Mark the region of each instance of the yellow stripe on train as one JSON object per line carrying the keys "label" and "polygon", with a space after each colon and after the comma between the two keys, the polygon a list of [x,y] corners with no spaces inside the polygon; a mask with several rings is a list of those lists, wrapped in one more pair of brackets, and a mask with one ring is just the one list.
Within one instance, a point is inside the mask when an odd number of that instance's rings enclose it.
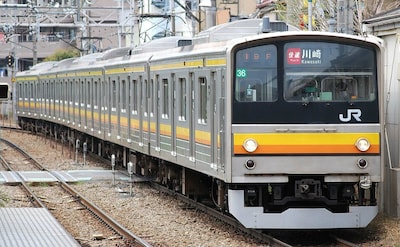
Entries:
{"label": "yellow stripe on train", "polygon": [[[379,133],[267,133],[263,134],[255,133],[234,133],[234,154],[357,154],[361,153],[374,154],[380,154],[380,137]],[[243,146],[244,141],[250,138],[254,139],[257,142],[258,146],[254,152],[250,153],[245,150]],[[369,142],[371,146],[367,151],[363,152],[358,150],[355,144],[359,138],[366,138]]]}

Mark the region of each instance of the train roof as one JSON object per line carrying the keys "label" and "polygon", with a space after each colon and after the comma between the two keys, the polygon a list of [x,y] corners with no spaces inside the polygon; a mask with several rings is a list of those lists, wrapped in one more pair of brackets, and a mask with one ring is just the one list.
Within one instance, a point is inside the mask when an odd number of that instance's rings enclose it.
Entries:
{"label": "train roof", "polygon": [[[175,53],[177,57],[205,53],[214,53],[223,52],[240,43],[264,38],[283,37],[290,35],[303,36],[321,35],[321,32],[316,32],[300,31],[296,28],[281,22],[271,21],[267,18],[261,19],[245,19],[218,25],[199,33],[198,35],[192,38],[177,36],[163,38],[152,41],[133,48],[129,47],[111,49],[101,53],[95,53],[80,57],[67,59],[57,62],[44,62],[34,66],[29,71],[19,72],[17,76],[22,76],[35,75],[68,71],[89,69],[114,66],[119,66],[124,63],[129,63],[136,62],[140,63],[152,60],[162,60],[170,57]],[[354,39],[357,36],[326,32],[322,35],[332,35],[338,38],[350,37]],[[358,37],[358,39],[368,39],[365,37]],[[286,31],[297,31],[299,32],[284,32]]]}

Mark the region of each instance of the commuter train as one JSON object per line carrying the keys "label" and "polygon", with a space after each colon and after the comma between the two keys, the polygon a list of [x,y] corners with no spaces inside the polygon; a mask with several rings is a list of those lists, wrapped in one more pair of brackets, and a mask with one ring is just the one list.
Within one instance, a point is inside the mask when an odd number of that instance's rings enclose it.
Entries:
{"label": "commuter train", "polygon": [[221,210],[232,215],[247,228],[266,229],[304,229],[359,228],[366,227],[378,213],[379,185],[382,181],[383,105],[382,44],[378,38],[323,32],[291,31],[285,23],[270,22],[266,19],[247,19],[221,25],[205,31],[193,38],[167,37],[133,48],[121,48],[57,62],[44,62],[16,75],[16,93],[18,121],[22,128],[45,133],[75,145],[77,139],[86,144],[88,150],[105,157],[115,155],[117,164],[126,167],[132,161],[134,172],[151,178],[191,198],[213,203]]}

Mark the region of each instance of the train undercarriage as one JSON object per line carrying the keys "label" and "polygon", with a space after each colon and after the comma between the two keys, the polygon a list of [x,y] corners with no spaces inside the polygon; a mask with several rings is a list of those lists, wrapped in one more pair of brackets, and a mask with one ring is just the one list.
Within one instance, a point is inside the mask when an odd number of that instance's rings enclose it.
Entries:
{"label": "train undercarriage", "polygon": [[[314,215],[321,217],[327,217],[331,214],[340,215],[344,217],[349,214],[357,215],[366,213],[356,210],[371,207],[377,208],[377,201],[375,197],[377,187],[377,183],[372,183],[369,189],[361,188],[359,182],[335,183],[326,183],[323,176],[307,176],[303,175],[289,176],[289,183],[243,184],[227,184],[222,181],[181,166],[137,152],[132,151],[127,148],[86,134],[74,129],[50,122],[45,121],[20,118],[19,123],[22,129],[47,137],[68,146],[70,150],[70,154],[81,153],[85,151],[92,153],[106,159],[111,160],[111,156],[115,154],[115,165],[125,170],[129,161],[133,162],[133,172],[155,181],[178,193],[184,194],[190,198],[213,206],[222,211],[231,213],[243,223],[249,219],[243,212],[258,218],[254,221],[261,221],[264,215],[266,221],[280,221],[279,216],[289,213],[289,217],[294,219],[299,215]],[[246,227],[254,228],[251,221]],[[294,223],[287,227],[295,226],[299,223]],[[295,210],[308,210],[300,213]],[[239,215],[235,215],[235,207]],[[291,211],[296,212],[290,216]],[[261,226],[258,222],[255,226]]]}

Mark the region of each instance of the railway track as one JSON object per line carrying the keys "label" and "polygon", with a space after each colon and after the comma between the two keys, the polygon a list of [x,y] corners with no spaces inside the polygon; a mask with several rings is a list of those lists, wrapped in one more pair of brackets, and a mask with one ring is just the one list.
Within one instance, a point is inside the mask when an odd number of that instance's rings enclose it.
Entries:
{"label": "railway track", "polygon": [[[278,235],[270,235],[263,232],[245,228],[239,223],[235,220],[219,211],[206,206],[191,199],[185,196],[169,190],[166,188],[153,182],[150,186],[163,193],[168,194],[178,199],[188,205],[188,208],[194,208],[197,210],[202,211],[209,215],[221,221],[246,234],[252,238],[258,240],[263,243],[265,243],[269,246],[292,246],[296,246],[296,240],[294,239],[287,240],[286,238],[282,238]],[[357,246],[359,245],[351,243],[351,242],[338,237],[339,238],[331,238],[330,245],[333,246]],[[80,207],[87,207],[83,205],[85,205],[87,200],[83,197],[78,195],[78,193],[72,189],[71,189],[69,193],[71,196],[69,200],[80,200],[81,202]],[[102,159],[98,156],[95,155],[96,159],[102,162],[108,166],[110,161]],[[102,214],[102,210],[98,208],[98,212],[95,214]],[[61,187],[64,185],[60,184],[59,186]],[[93,209],[94,213],[97,209]],[[110,224],[113,225],[112,221]],[[26,158],[27,160],[30,158]],[[291,244],[287,243],[290,242]]]}
{"label": "railway track", "polygon": [[[92,223],[94,229],[100,229],[100,232],[109,230],[117,235],[109,237],[108,240],[122,239],[125,246],[144,246],[149,247],[151,245],[131,232],[114,220],[106,213],[81,195],[65,182],[55,173],[46,169],[42,164],[33,158],[21,148],[8,140],[0,139],[1,143],[5,144],[12,148],[12,155],[15,155],[14,149],[25,158],[25,162],[16,164],[12,164],[6,160],[3,156],[8,156],[3,154],[0,158],[1,164],[9,171],[13,171],[20,179],[20,186],[27,194],[33,206],[38,207],[47,208],[61,221],[56,215],[63,216],[60,218],[71,218],[76,213],[76,219],[72,222],[78,222],[80,217],[91,217],[101,224]],[[32,168],[41,171],[46,171],[58,178],[58,182],[46,183],[34,183],[30,184],[26,183],[21,175],[16,171],[20,171]],[[106,238],[103,234],[95,233],[92,236],[94,240],[101,240]],[[89,239],[81,239],[80,242],[85,242]],[[75,226],[67,226],[66,229],[70,228]],[[82,208],[87,213],[82,213]],[[66,223],[60,222],[64,225]]]}
{"label": "railway track", "polygon": [[175,192],[169,189],[154,182],[149,181],[151,186],[156,189],[163,192],[175,197],[186,204],[199,210],[210,215],[242,232],[251,236],[251,237],[269,245],[269,246],[284,247],[290,247],[291,245],[283,241],[262,232],[254,229],[249,229],[242,226],[238,221],[231,217],[223,213],[208,206],[191,199],[181,194]]}

